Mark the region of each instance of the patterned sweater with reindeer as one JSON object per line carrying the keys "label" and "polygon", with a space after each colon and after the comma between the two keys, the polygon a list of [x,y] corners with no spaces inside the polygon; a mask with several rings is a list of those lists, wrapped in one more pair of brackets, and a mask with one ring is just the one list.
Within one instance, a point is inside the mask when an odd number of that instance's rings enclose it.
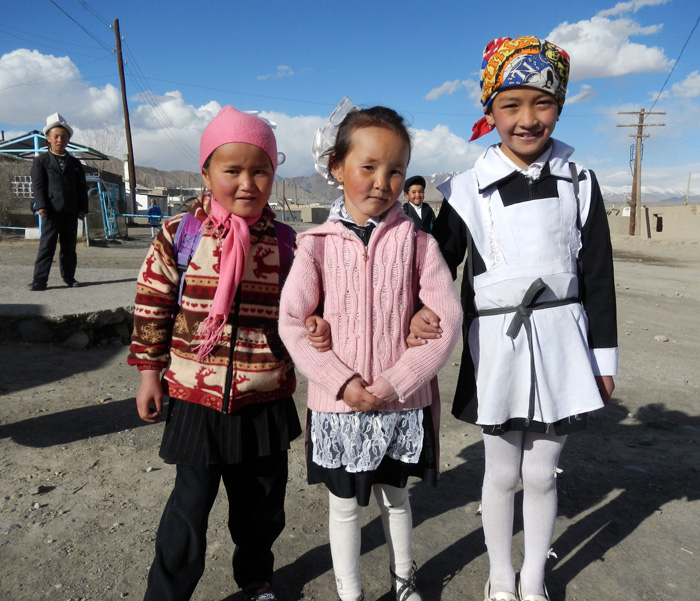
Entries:
{"label": "patterned sweater with reindeer", "polygon": [[[292,361],[278,334],[280,287],[280,253],[273,222],[275,214],[266,206],[259,221],[250,227],[250,250],[245,272],[220,343],[204,360],[197,360],[193,340],[200,324],[207,316],[219,280],[220,258],[220,231],[207,227],[185,272],[181,306],[177,306],[180,275],[176,264],[173,242],[182,214],[166,221],[151,247],[138,276],[134,315],[134,329],[128,363],[142,370],[166,370],[163,378],[167,395],[229,413],[249,404],[273,401],[289,396],[295,391],[296,383]],[[189,210],[201,223],[207,218],[205,208],[200,198]]]}

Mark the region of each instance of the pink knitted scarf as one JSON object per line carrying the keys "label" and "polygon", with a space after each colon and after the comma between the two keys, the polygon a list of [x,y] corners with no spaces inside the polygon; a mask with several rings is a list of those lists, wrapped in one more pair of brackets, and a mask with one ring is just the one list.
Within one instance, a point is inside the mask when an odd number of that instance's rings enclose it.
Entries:
{"label": "pink knitted scarf", "polygon": [[249,253],[250,241],[249,226],[257,222],[262,212],[247,218],[238,217],[221,206],[212,194],[210,213],[202,227],[212,226],[223,231],[219,239],[221,251],[219,280],[208,315],[200,324],[196,337],[199,341],[197,347],[197,359],[201,360],[211,353],[220,340],[238,288],[242,280]]}

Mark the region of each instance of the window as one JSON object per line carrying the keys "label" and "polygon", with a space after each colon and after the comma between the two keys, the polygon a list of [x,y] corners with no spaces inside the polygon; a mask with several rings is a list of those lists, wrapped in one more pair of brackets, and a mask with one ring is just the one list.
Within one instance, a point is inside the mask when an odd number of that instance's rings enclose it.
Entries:
{"label": "window", "polygon": [[13,178],[11,183],[12,193],[15,197],[33,198],[31,177],[27,175],[22,176],[16,176]]}

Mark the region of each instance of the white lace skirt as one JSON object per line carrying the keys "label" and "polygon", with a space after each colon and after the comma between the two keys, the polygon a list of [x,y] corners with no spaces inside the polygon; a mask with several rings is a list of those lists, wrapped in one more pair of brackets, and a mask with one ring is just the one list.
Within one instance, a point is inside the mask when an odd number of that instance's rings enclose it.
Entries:
{"label": "white lace skirt", "polygon": [[424,440],[423,413],[422,408],[404,411],[341,413],[326,413],[311,411],[310,430],[312,445],[312,461],[319,466],[332,469],[341,467],[351,473],[363,472],[376,470],[385,456],[404,463],[417,464],[420,458]]}

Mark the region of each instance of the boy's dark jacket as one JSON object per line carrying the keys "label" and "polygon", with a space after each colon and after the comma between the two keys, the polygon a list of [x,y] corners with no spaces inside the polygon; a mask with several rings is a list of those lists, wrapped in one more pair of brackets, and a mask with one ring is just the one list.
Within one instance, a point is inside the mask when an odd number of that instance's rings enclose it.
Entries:
{"label": "boy's dark jacket", "polygon": [[435,216],[433,209],[425,202],[421,203],[422,209],[422,213],[420,218],[410,201],[403,204],[403,212],[414,222],[414,229],[423,231],[427,233],[431,232]]}
{"label": "boy's dark jacket", "polygon": [[56,156],[48,150],[35,158],[31,170],[31,174],[33,193],[33,210],[45,209],[49,215],[60,213],[71,215],[88,212],[88,200],[86,180],[83,167],[79,160],[66,152],[66,168],[62,171]]}

